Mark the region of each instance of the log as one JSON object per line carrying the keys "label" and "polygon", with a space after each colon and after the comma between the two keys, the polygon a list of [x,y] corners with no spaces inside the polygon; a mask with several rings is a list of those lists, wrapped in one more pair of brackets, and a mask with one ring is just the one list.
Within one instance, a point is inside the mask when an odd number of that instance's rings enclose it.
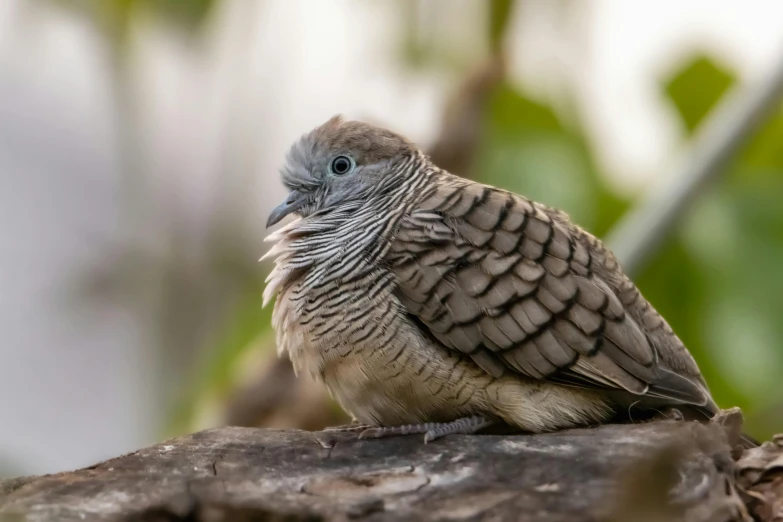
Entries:
{"label": "log", "polygon": [[224,427],[184,436],[76,471],[0,481],[0,520],[40,521],[234,521],[267,520],[308,521],[331,520],[411,521],[424,520],[521,520],[563,522],[592,520],[639,521],[750,521],[748,508],[758,517],[773,517],[775,509],[783,509],[783,439],[744,453],[738,462],[731,457],[737,442],[737,425],[724,420],[707,424],[670,420],[569,430],[546,434],[449,436],[425,445],[421,436],[366,440],[347,433]]}

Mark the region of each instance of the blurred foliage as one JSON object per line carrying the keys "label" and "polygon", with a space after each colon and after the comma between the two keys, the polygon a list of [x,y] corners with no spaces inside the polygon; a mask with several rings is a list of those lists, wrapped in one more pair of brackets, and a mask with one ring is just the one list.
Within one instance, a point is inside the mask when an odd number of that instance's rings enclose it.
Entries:
{"label": "blurred foliage", "polygon": [[699,56],[692,61],[679,73],[666,82],[665,91],[679,113],[689,134],[693,132],[721,97],[735,82],[734,75],[722,69],[705,56]]}
{"label": "blurred foliage", "polygon": [[[441,18],[442,6],[435,2],[428,3],[417,0],[397,0],[404,19],[404,32],[401,39],[401,54],[405,65],[422,70],[447,70],[459,74],[474,61],[481,58],[485,49],[474,45],[471,38],[459,33],[447,34],[438,34],[437,18]],[[498,53],[502,51],[509,22],[514,9],[520,2],[513,0],[487,0],[487,22],[483,29],[490,53]],[[434,23],[436,30],[431,30]]]}
{"label": "blurred foliage", "polygon": [[174,27],[191,32],[198,30],[219,0],[49,0],[65,7],[79,11],[91,17],[105,34],[114,40],[123,43],[133,22],[139,15],[146,14],[165,21]]}
{"label": "blurred foliage", "polygon": [[198,364],[176,401],[176,405],[165,429],[168,434],[174,435],[188,432],[200,415],[199,408],[213,404],[226,404],[233,390],[240,385],[237,377],[240,372],[237,366],[243,361],[248,350],[267,348],[267,352],[274,351],[274,338],[271,334],[271,306],[264,308],[260,297],[264,291],[260,280],[257,284],[248,286],[241,296],[233,314],[221,329],[213,348],[206,352],[206,357]]}
{"label": "blurred foliage", "polygon": [[[783,159],[779,144],[783,142],[783,107],[778,106],[773,117],[754,137],[744,153],[734,161],[724,179],[700,198],[679,228],[679,233],[671,239],[637,281],[645,295],[667,319],[697,359],[717,401],[722,406],[740,406],[745,414],[749,431],[763,438],[783,429],[783,398],[778,390],[783,368],[783,324],[779,318],[783,297],[783,277],[781,261],[783,253],[783,215],[780,198],[783,193]],[[736,76],[703,56],[694,60],[666,83],[665,90],[679,114],[689,135],[736,81]]]}
{"label": "blurred foliage", "polygon": [[579,127],[567,127],[562,123],[552,107],[529,98],[508,84],[499,87],[490,103],[485,125],[486,131],[476,163],[473,167],[474,177],[486,183],[499,186],[568,212],[574,220],[597,235],[602,235],[628,206],[611,191],[597,171],[583,130]]}
{"label": "blurred foliage", "polygon": [[515,5],[514,0],[490,0],[489,17],[489,39],[491,52],[497,53],[501,51],[511,13]]}

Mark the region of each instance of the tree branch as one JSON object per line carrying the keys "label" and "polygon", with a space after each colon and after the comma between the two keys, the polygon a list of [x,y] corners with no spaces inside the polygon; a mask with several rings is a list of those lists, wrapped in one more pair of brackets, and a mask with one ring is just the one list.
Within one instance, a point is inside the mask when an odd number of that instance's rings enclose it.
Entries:
{"label": "tree branch", "polygon": [[607,242],[630,278],[636,276],[657,250],[701,192],[723,173],[748,139],[775,111],[783,97],[783,58],[767,79],[759,84],[737,89],[727,95],[697,132],[689,149],[685,151],[680,162],[676,167],[670,183],[651,193],[648,198],[624,216],[607,235]]}
{"label": "tree branch", "polygon": [[[783,490],[770,485],[783,474],[773,463],[783,455],[783,447],[770,443],[756,453],[746,452],[752,465],[734,462],[730,455],[734,430],[724,428],[740,414],[731,412],[708,424],[678,421],[657,421],[632,425],[612,425],[537,435],[498,435],[452,436],[424,445],[420,436],[362,441],[349,434],[240,428],[219,428],[179,438],[74,472],[0,482],[0,520],[27,516],[35,520],[78,521],[88,519],[134,521],[348,520],[521,520],[572,522],[583,520],[725,522],[750,520],[740,494],[756,507],[775,505],[765,499],[781,499]],[[735,485],[734,475],[744,471],[744,489]]]}

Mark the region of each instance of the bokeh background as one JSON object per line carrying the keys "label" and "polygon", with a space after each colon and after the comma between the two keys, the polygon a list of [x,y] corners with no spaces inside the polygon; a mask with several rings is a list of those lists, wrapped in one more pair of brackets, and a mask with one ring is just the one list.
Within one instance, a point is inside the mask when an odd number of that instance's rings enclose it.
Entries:
{"label": "bokeh background", "polygon": [[[179,433],[225,424],[315,428],[346,421],[318,384],[294,378],[287,360],[277,360],[267,309],[261,310],[262,284],[270,266],[256,261],[264,252],[265,216],[285,195],[277,171],[292,140],[337,113],[388,126],[412,138],[454,172],[521,193],[562,209],[595,235],[612,238],[622,217],[652,194],[663,194],[687,172],[702,125],[746,87],[764,83],[783,60],[783,3],[765,1],[477,0],[1,0],[0,17],[0,476],[53,472],[86,465]],[[783,110],[779,102],[766,105],[751,137],[688,202],[672,231],[633,268],[633,276],[648,299],[662,312],[696,357],[720,406],[744,408],[748,430],[761,439],[783,430]]]}

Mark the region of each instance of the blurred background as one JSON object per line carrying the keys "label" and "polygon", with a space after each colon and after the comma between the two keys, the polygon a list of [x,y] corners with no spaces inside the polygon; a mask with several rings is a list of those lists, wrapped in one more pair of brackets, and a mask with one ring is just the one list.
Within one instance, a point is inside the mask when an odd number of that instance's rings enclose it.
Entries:
{"label": "blurred background", "polygon": [[[783,3],[763,1],[454,0],[2,0],[0,10],[0,476],[48,473],[87,465],[177,434],[225,424],[315,429],[348,421],[317,383],[294,378],[287,360],[277,360],[267,309],[260,308],[263,283],[270,266],[256,261],[264,252],[265,216],[285,195],[277,173],[292,140],[337,113],[390,127],[421,143],[443,167],[483,182],[497,185],[567,211],[575,221],[623,252],[629,237],[644,237],[617,224],[651,194],[665,195],[690,174],[702,128],[745,87],[765,84],[783,59]],[[783,105],[764,104],[747,140],[686,200],[671,230],[628,267],[634,279],[695,355],[719,405],[742,407],[749,432],[764,439],[783,427]]]}

